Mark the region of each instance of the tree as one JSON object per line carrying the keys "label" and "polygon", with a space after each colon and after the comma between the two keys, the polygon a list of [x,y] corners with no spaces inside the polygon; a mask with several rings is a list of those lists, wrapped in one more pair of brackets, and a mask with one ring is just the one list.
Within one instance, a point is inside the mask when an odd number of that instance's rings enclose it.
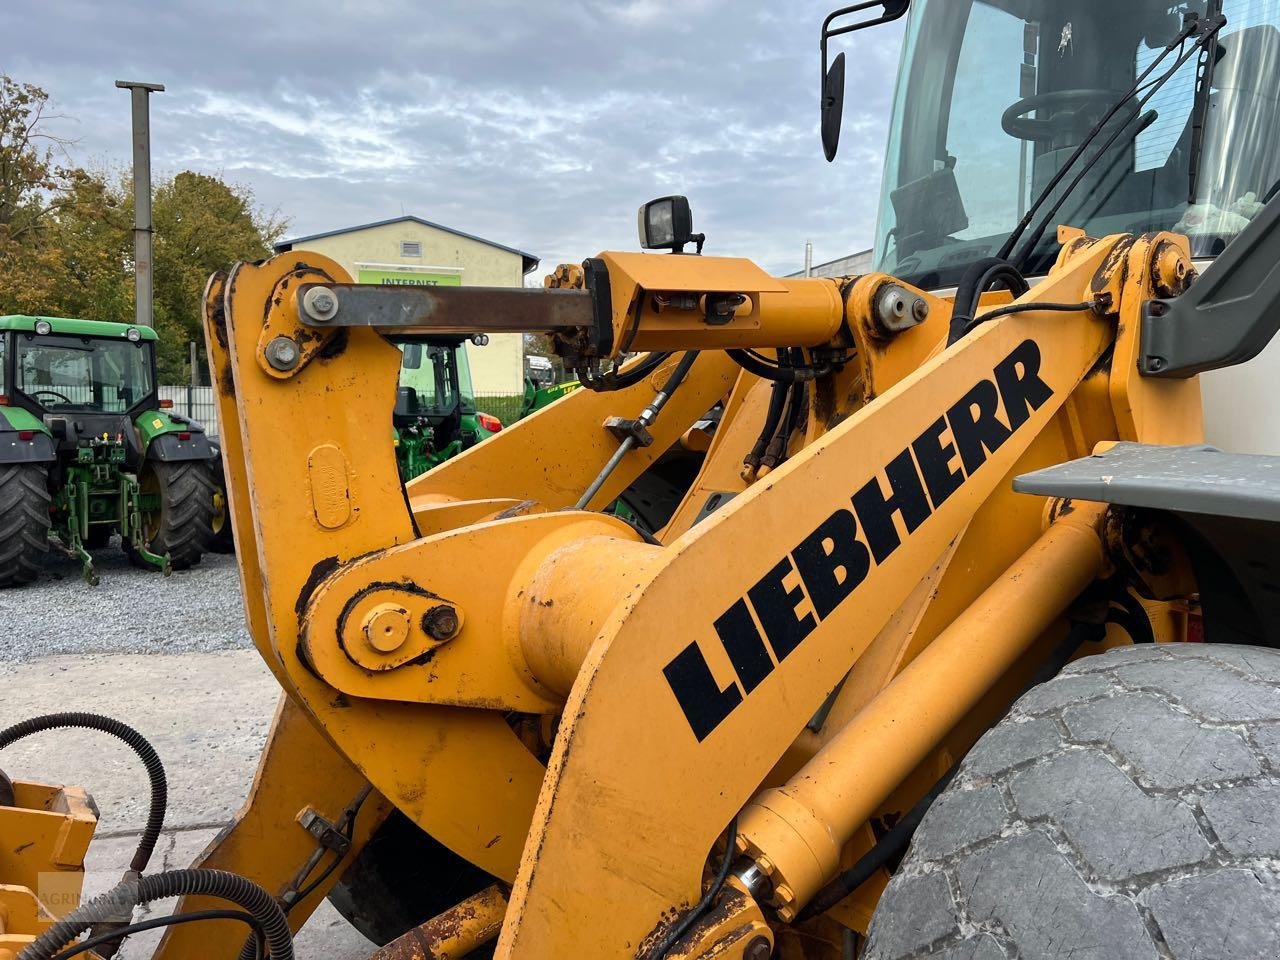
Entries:
{"label": "tree", "polygon": [[0,75],[0,240],[16,242],[39,227],[42,221],[61,207],[65,200],[61,192],[71,175],[70,171],[56,163],[57,154],[64,154],[70,141],[50,133],[45,125],[49,119],[49,95],[37,86],[17,82],[6,75]]}
{"label": "tree", "polygon": [[[134,315],[132,211],[132,182],[127,175],[109,170],[87,171],[70,164],[67,141],[48,132],[50,96],[40,88],[0,75],[0,313],[46,314],[130,323]],[[153,190],[154,266],[153,279],[155,323],[161,340],[157,356],[161,381],[173,383],[189,382],[188,342],[202,342],[201,297],[208,275],[237,261],[267,258],[288,224],[281,216],[259,210],[249,189],[206,174],[184,171],[170,178],[159,178]]]}
{"label": "tree", "polygon": [[177,383],[190,376],[187,343],[192,340],[202,344],[201,316],[203,290],[210,274],[239,260],[256,260],[271,256],[272,246],[284,232],[288,222],[273,213],[264,213],[255,207],[252,191],[242,186],[231,185],[209,175],[186,171],[158,185],[153,198],[154,254],[154,293],[156,326],[161,338],[159,357],[162,378]]}

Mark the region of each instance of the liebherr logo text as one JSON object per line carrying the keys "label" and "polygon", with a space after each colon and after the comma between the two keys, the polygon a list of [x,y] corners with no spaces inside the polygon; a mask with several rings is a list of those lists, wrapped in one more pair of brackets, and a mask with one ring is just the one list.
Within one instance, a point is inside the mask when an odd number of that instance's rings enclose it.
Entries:
{"label": "liebherr logo text", "polygon": [[[663,673],[698,741],[705,739],[782,661],[867,578],[873,564],[882,564],[902,543],[893,515],[897,512],[908,534],[913,533],[997,451],[1054,393],[1040,377],[1041,354],[1036,341],[1026,340],[995,367],[991,378],[981,380],[853,495],[850,506],[836,510],[714,621],[714,629],[737,675],[733,683],[720,687],[698,642],[691,643],[666,665]],[[800,585],[787,586],[794,572]]]}

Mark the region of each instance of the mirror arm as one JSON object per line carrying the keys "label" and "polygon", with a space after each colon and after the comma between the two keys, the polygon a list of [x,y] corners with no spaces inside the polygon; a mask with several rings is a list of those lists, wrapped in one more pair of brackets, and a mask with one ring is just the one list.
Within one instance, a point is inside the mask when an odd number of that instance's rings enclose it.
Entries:
{"label": "mirror arm", "polygon": [[[839,8],[828,15],[823,21],[820,38],[821,62],[821,96],[824,128],[830,126],[825,114],[832,109],[843,110],[843,96],[835,97],[829,96],[828,89],[829,66],[828,57],[829,52],[828,41],[832,38],[891,22],[901,18],[908,12],[911,0],[864,0],[862,2]],[[883,13],[879,16],[832,29],[832,24],[843,17],[858,13],[876,6],[882,7]],[[838,117],[829,135],[824,132],[824,151],[829,162],[834,159],[839,138]],[[843,88],[843,75],[840,79]]]}
{"label": "mirror arm", "polygon": [[1205,371],[1243,363],[1259,355],[1280,328],[1280,196],[1271,200],[1224,250],[1184,294],[1177,297],[1145,302],[1141,324],[1139,370],[1144,376],[1183,379]]}

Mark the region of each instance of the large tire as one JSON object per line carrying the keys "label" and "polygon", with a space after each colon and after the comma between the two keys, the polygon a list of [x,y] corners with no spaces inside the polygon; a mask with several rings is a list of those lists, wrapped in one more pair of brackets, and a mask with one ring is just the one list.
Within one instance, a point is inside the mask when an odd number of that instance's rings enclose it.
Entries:
{"label": "large tire", "polygon": [[47,470],[43,464],[0,464],[0,587],[29,584],[38,578],[44,558],[49,551],[50,509],[51,498],[47,485]]}
{"label": "large tire", "polygon": [[[380,947],[497,881],[493,877],[451,852],[397,810],[382,824],[327,896],[334,907],[356,930]],[[469,960],[492,957],[492,944],[467,954]]]}
{"label": "large tire", "polygon": [[1020,699],[1009,716],[984,736],[963,761],[958,775],[929,810],[871,922],[866,960],[930,957],[970,960],[1065,958],[1076,960],[1260,960],[1280,956],[1280,668],[1280,650],[1244,646],[1173,644],[1130,646],[1079,661]]}
{"label": "large tire", "polygon": [[[139,482],[144,492],[157,494],[160,499],[160,509],[142,518],[145,531],[144,545],[150,552],[162,556],[168,553],[173,569],[186,569],[199,563],[202,556],[208,549],[214,505],[214,479],[206,461],[184,461],[174,462],[146,461],[139,475]],[[138,553],[130,542],[124,541],[124,548],[134,566],[153,568]]]}

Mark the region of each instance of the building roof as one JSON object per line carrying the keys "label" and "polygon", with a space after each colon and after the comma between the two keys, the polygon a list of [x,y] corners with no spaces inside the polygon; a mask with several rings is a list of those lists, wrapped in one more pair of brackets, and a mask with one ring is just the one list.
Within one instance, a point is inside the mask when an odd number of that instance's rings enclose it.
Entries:
{"label": "building roof", "polygon": [[[859,275],[865,273],[870,270],[872,266],[873,250],[867,249],[853,254],[813,266],[811,276],[816,277],[839,277]],[[787,275],[787,278],[804,278],[804,270]]]}
{"label": "building roof", "polygon": [[397,217],[283,240],[275,244],[276,252],[288,252],[297,244],[320,239],[405,222],[411,222],[485,244],[492,247],[520,256],[523,262],[523,273],[527,274],[536,269],[540,262],[539,258],[527,252],[412,215],[405,215]]}

